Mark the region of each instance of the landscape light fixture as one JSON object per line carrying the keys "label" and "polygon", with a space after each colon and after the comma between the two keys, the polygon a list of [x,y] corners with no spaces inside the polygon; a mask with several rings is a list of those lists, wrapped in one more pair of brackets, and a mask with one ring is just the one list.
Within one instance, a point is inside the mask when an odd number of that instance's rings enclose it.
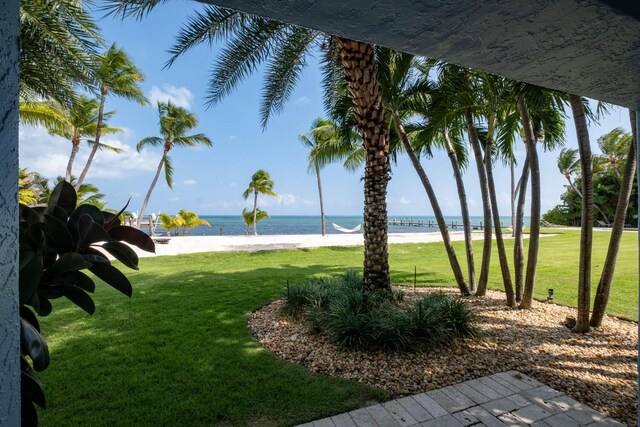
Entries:
{"label": "landscape light fixture", "polygon": [[551,287],[549,290],[548,288],[547,302],[553,302],[554,296],[554,291]]}

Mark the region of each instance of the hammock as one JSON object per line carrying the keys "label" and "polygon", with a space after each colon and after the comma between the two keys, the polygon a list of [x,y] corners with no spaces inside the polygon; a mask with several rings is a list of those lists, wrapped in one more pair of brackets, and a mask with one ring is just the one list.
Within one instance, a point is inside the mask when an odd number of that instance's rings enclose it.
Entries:
{"label": "hammock", "polygon": [[338,231],[346,233],[351,233],[360,231],[361,227],[361,224],[359,224],[355,227],[351,229],[348,229],[340,226],[334,223],[332,223],[333,228]]}

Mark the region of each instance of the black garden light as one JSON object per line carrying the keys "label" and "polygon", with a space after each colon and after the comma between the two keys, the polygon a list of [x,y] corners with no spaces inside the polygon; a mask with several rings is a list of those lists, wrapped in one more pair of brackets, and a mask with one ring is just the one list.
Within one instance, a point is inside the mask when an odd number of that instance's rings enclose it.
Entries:
{"label": "black garden light", "polygon": [[548,289],[547,294],[548,292],[547,298],[547,302],[553,302],[554,296],[554,290],[552,289]]}

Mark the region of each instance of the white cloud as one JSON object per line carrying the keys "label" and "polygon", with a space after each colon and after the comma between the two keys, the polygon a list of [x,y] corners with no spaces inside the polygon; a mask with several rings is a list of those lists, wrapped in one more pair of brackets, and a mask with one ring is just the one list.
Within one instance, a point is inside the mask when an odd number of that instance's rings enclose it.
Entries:
{"label": "white cloud", "polygon": [[238,137],[235,135],[230,135],[229,138],[229,140],[236,140]]}
{"label": "white cloud", "polygon": [[167,84],[163,84],[161,89],[157,86],[153,86],[150,91],[148,96],[153,106],[158,102],[167,102],[169,101],[175,105],[185,108],[191,108],[192,102],[194,97],[191,91],[185,87],[177,87]]}
{"label": "white cloud", "polygon": [[[19,152],[20,156],[20,167],[26,167],[41,174],[46,177],[53,179],[65,173],[69,157],[71,144],[63,138],[49,135],[44,129],[33,127],[21,127],[19,136],[20,140]],[[160,160],[160,155],[146,150],[138,153],[135,148],[112,136],[104,139],[100,142],[122,149],[121,153],[115,153],[108,151],[98,151],[87,176],[89,183],[93,178],[123,179],[144,174],[150,171],[155,171]],[[73,167],[73,175],[78,176],[86,163],[90,150],[86,144],[82,144]]]}
{"label": "white cloud", "polygon": [[[281,193],[274,197],[259,195],[258,200],[258,205],[262,207],[285,206],[291,207],[296,206],[303,205],[308,206],[316,204],[314,201],[303,198],[291,193]],[[252,208],[252,199],[245,201],[245,205]]]}
{"label": "white cloud", "polygon": [[399,200],[398,201],[399,204],[405,204],[403,205],[410,204],[411,204],[411,200],[410,200],[404,196],[401,196]]}
{"label": "white cloud", "polygon": [[301,106],[308,105],[311,101],[311,99],[309,97],[305,96],[300,96],[295,102],[296,104]]}
{"label": "white cloud", "polygon": [[183,184],[186,185],[193,185],[197,184],[197,181],[192,179],[187,179],[183,181]]}
{"label": "white cloud", "polygon": [[169,202],[176,202],[180,200],[180,198],[176,196],[169,198]]}

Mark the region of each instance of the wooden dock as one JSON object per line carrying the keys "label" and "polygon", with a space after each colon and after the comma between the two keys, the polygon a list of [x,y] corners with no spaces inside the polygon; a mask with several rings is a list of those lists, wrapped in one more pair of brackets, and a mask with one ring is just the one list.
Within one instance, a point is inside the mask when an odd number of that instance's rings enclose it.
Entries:
{"label": "wooden dock", "polygon": [[[432,219],[428,220],[411,218],[410,216],[406,218],[390,218],[388,221],[388,225],[399,226],[415,227],[419,227],[438,228],[438,224],[436,220]],[[445,223],[449,229],[463,229],[464,227],[462,221],[449,221]],[[474,230],[484,230],[484,225],[482,221],[470,224],[473,231]],[[501,222],[501,226],[504,227],[504,223]]]}

